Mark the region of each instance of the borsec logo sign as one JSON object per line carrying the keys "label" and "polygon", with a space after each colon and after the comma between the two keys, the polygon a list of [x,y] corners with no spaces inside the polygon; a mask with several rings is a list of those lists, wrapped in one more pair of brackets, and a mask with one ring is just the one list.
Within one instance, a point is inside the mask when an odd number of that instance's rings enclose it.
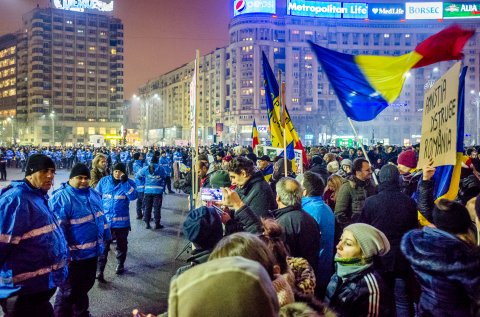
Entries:
{"label": "borsec logo sign", "polygon": [[412,3],[406,2],[406,19],[413,19],[411,20],[420,19],[443,19],[443,2],[410,2]]}
{"label": "borsec logo sign", "polygon": [[268,13],[275,14],[276,4],[276,0],[234,0],[234,17],[241,14],[254,13]]}

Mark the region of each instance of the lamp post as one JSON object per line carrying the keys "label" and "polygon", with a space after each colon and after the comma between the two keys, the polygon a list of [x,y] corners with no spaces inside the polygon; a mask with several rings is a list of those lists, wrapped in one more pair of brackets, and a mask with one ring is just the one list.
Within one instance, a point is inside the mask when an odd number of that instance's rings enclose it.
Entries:
{"label": "lamp post", "polygon": [[480,93],[479,91],[477,95],[475,92],[475,90],[471,90],[470,92],[472,96],[472,101],[471,101],[476,107],[476,119],[475,128],[476,136],[475,134],[476,145],[479,145],[480,143],[480,126],[479,122],[480,118]]}
{"label": "lamp post", "polygon": [[50,116],[50,117],[52,121],[52,138],[53,146],[55,146],[55,120],[54,122],[55,116],[55,111],[52,111],[49,116]]}
{"label": "lamp post", "polygon": [[7,120],[10,124],[11,126],[11,131],[12,145],[16,144],[15,143],[14,129],[13,122],[14,119],[12,115],[11,117],[8,117]]}

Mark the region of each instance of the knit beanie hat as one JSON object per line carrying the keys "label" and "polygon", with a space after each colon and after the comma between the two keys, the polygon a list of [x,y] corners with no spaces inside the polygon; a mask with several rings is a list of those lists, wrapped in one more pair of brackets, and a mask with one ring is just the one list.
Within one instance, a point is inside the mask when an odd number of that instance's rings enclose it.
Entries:
{"label": "knit beanie hat", "polygon": [[399,177],[400,175],[398,169],[395,165],[389,164],[387,164],[382,167],[379,173],[379,179],[380,183],[398,183],[399,181]]}
{"label": "knit beanie hat", "polygon": [[241,317],[249,316],[278,317],[279,305],[276,293],[269,275],[263,266],[259,263],[239,256],[215,259],[195,266],[186,271],[172,281],[170,285],[168,305],[168,317],[175,317],[188,316],[205,317],[218,316]]}
{"label": "knit beanie hat", "polygon": [[223,238],[223,228],[220,216],[214,208],[203,206],[199,208],[191,210],[188,214],[183,225],[183,229],[186,239],[196,244],[203,249],[213,249],[218,242]]}
{"label": "knit beanie hat", "polygon": [[118,162],[120,163],[116,163],[113,167],[112,171],[119,170],[123,172],[125,175],[126,173],[126,165],[124,163]]}
{"label": "knit beanie hat", "polygon": [[79,163],[78,163],[73,166],[73,167],[70,174],[69,179],[73,178],[77,176],[87,176],[88,179],[90,179],[90,172],[88,168],[85,164]]}
{"label": "knit beanie hat", "polygon": [[336,161],[332,161],[327,164],[327,170],[328,172],[334,174],[332,173],[336,173],[339,169],[339,166],[338,161],[334,160]]}
{"label": "knit beanie hat", "polygon": [[212,188],[229,187],[231,186],[231,182],[228,171],[220,170],[212,174],[209,179],[210,184]]}
{"label": "knit beanie hat", "polygon": [[[443,210],[436,205],[435,206],[432,213],[433,219],[433,223],[438,229],[454,234],[463,233],[467,232],[470,227],[472,223],[470,216],[467,209],[461,204],[457,202],[451,201],[448,210]],[[443,198],[442,200],[438,203],[442,202]]]}
{"label": "knit beanie hat", "polygon": [[49,157],[43,154],[33,154],[33,155],[29,157],[27,162],[25,176],[28,176],[38,171],[48,169],[54,169],[55,171],[55,165],[52,159]]}
{"label": "knit beanie hat", "polygon": [[355,223],[348,226],[344,229],[349,231],[353,234],[360,246],[362,251],[365,258],[370,258],[374,256],[378,255],[382,256],[389,252],[390,248],[390,244],[387,238],[384,233],[372,226],[364,223]]}
{"label": "knit beanie hat", "polygon": [[415,168],[417,165],[417,160],[415,152],[411,150],[406,150],[408,151],[404,151],[398,156],[397,163],[398,164],[400,164],[406,166],[410,168]]}

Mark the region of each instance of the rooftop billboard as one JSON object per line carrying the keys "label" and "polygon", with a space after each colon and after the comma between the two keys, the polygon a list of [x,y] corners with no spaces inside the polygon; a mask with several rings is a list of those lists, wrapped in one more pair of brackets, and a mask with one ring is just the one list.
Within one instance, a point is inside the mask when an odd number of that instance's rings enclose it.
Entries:
{"label": "rooftop billboard", "polygon": [[56,8],[67,10],[83,12],[85,9],[90,10],[96,10],[106,12],[113,11],[114,2],[113,0],[108,3],[106,1],[98,0],[53,0],[53,3]]}
{"label": "rooftop billboard", "polygon": [[234,0],[234,17],[242,14],[253,13],[261,13],[276,14],[276,0]]}

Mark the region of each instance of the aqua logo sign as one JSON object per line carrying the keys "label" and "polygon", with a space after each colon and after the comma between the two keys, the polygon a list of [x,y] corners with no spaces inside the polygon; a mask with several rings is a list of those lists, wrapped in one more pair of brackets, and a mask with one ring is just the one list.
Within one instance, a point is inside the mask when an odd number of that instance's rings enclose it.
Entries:
{"label": "aqua logo sign", "polygon": [[406,12],[405,15],[406,19],[416,20],[421,19],[443,19],[443,2],[406,2],[405,7]]}
{"label": "aqua logo sign", "polygon": [[276,0],[234,0],[234,16],[251,13],[264,13],[275,14],[276,10]]}
{"label": "aqua logo sign", "polygon": [[405,19],[405,8],[404,4],[397,3],[397,4],[370,3],[368,6],[368,20],[401,20]]}

